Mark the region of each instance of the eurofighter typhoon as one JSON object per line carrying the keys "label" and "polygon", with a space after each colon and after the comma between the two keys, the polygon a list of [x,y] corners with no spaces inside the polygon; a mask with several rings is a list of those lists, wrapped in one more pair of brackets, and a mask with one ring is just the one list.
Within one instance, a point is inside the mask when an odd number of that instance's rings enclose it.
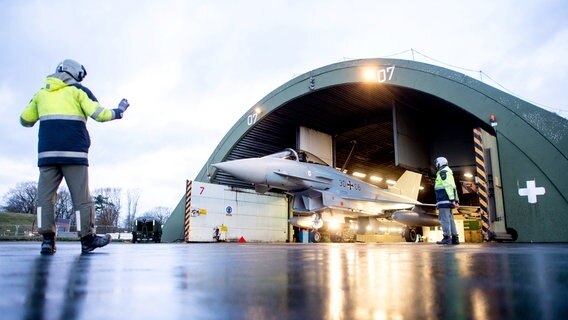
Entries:
{"label": "eurofighter typhoon", "polygon": [[[438,216],[427,213],[421,208],[429,206],[432,211],[436,205],[420,203],[417,199],[422,175],[409,170],[405,172],[394,185],[387,190],[369,184],[335,169],[316,156],[306,151],[298,151],[291,149],[286,149],[280,152],[257,158],[249,158],[211,164],[216,168],[224,171],[242,180],[253,184],[257,193],[264,193],[271,189],[283,190],[293,196],[293,209],[295,217],[289,220],[296,227],[318,230],[326,223],[332,226],[344,223],[349,220],[364,217],[393,220],[404,226],[404,236],[407,241],[416,241],[416,227],[425,226],[439,226]],[[318,242],[321,237],[317,231],[314,236],[314,241]]]}

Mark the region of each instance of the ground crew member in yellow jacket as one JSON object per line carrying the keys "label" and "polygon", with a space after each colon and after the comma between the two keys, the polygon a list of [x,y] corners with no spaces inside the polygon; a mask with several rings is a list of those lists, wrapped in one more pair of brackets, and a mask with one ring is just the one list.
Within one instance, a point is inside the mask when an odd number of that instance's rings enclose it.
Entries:
{"label": "ground crew member in yellow jacket", "polygon": [[459,244],[459,238],[454,219],[452,209],[459,207],[459,200],[452,170],[448,167],[448,160],[444,157],[438,157],[435,161],[436,173],[435,188],[436,200],[436,204],[439,214],[439,220],[442,227],[443,235],[443,239],[437,242],[437,244],[443,244],[447,245],[452,244]]}
{"label": "ground crew member in yellow jacket", "polygon": [[111,235],[97,236],[94,229],[95,217],[94,203],[88,187],[88,152],[90,145],[90,139],[86,124],[89,117],[99,122],[121,119],[129,104],[124,98],[115,109],[106,109],[101,106],[91,91],[80,84],[87,74],[85,68],[79,63],[68,58],[57,65],[55,73],[46,78],[45,85],[31,100],[20,116],[21,125],[31,127],[39,120],[38,149],[38,165],[40,173],[38,185],[37,214],[37,222],[39,233],[43,235],[43,241],[41,245],[41,254],[52,254],[56,253],[55,234],[56,230],[54,208],[57,190],[64,177],[70,192],[76,216],[78,233],[81,239],[81,253],[87,253],[97,248],[107,245],[111,240]]}

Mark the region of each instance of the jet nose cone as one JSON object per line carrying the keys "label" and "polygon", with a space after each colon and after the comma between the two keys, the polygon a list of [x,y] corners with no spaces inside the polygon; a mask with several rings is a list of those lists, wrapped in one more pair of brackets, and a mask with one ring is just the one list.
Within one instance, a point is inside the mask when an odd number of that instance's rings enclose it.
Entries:
{"label": "jet nose cone", "polygon": [[239,159],[241,160],[236,160],[212,164],[212,166],[216,168],[226,172],[242,180],[255,184],[266,184],[266,172],[265,165],[259,161],[257,161],[261,159]]}

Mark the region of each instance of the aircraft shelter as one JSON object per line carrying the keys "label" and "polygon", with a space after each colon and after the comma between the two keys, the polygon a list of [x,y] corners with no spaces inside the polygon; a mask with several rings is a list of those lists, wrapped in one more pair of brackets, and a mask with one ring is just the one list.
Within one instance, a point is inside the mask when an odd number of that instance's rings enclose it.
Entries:
{"label": "aircraft shelter", "polygon": [[[340,62],[316,69],[296,77],[274,90],[249,109],[227,133],[194,180],[240,188],[253,187],[212,167],[212,163],[243,158],[263,156],[287,148],[317,149],[322,145],[328,146],[323,152],[333,166],[352,172],[356,171],[382,177],[382,182],[371,182],[381,187],[387,187],[387,180],[396,180],[406,169],[423,173],[423,190],[418,200],[427,203],[435,203],[433,188],[433,160],[440,155],[447,158],[456,178],[462,205],[480,206],[484,232],[494,240],[515,240],[521,242],[566,242],[568,238],[568,120],[463,74],[437,66],[413,61],[393,59],[363,59]],[[183,225],[183,197],[164,229],[164,240],[168,232],[178,234]]]}

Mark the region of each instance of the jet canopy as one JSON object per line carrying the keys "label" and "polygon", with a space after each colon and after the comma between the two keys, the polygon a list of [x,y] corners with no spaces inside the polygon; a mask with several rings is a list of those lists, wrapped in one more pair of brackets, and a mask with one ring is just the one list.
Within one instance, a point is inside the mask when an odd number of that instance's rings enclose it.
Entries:
{"label": "jet canopy", "polygon": [[329,166],[326,162],[315,155],[307,151],[301,150],[296,151],[295,149],[288,148],[284,150],[273,154],[268,155],[262,158],[275,158],[287,160],[291,160],[300,162],[304,162],[322,165]]}

